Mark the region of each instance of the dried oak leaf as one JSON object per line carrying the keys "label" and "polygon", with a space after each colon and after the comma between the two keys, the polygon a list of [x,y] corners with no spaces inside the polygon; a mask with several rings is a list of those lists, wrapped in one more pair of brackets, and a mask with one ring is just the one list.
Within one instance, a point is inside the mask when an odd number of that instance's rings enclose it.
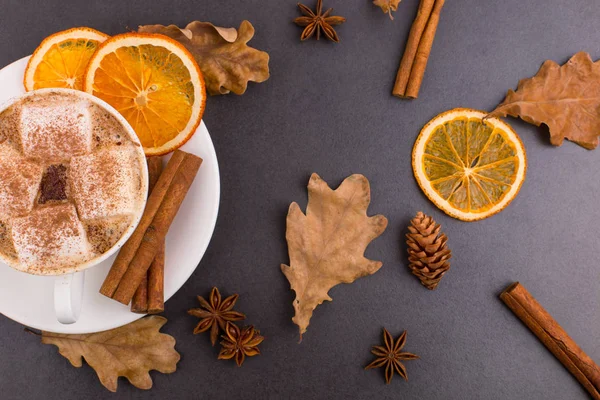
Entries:
{"label": "dried oak leaf", "polygon": [[238,29],[217,27],[207,22],[194,21],[188,24],[185,28],[181,29],[174,25],[145,25],[138,28],[138,32],[156,33],[168,36],[182,43],[193,55],[203,74],[209,94],[213,95],[233,93],[240,95],[246,91],[248,81],[263,82],[269,78],[269,55],[265,52],[247,46],[247,42],[254,36],[254,29],[250,21],[243,21]]}
{"label": "dried oak leaf", "polygon": [[397,11],[398,5],[399,4],[401,0],[373,0],[373,4],[381,8],[383,12],[389,14],[390,19],[392,20],[394,19],[392,13],[393,12]]}
{"label": "dried oak leaf", "polygon": [[286,235],[291,265],[281,265],[282,270],[296,294],[296,298],[293,303],[295,311],[293,322],[299,326],[301,339],[307,328],[314,309],[325,300],[332,301],[327,292],[339,283],[351,283],[358,278],[373,274],[381,268],[382,262],[369,260],[364,257],[364,252],[369,243],[383,233],[387,226],[387,219],[381,215],[368,217],[366,212],[370,202],[370,189],[369,182],[363,175],[351,175],[334,191],[316,173],[311,176],[308,186],[308,204],[305,216],[296,202],[292,203],[288,210]]}
{"label": "dried oak leaf", "polygon": [[546,124],[550,131],[550,140],[553,145],[560,146],[565,138],[589,149],[595,149],[598,145],[598,138],[600,134],[600,60],[594,63],[587,52],[578,52],[563,67],[550,60],[544,62],[538,72],[534,77],[526,79],[520,81],[516,91],[509,90],[503,102],[493,111],[487,117],[493,117],[510,115],[514,117],[519,117],[527,122],[537,125]]}
{"label": "dried oak leaf", "polygon": [[140,389],[150,389],[152,385],[152,380],[148,372],[153,369],[163,373],[173,373],[176,369],[176,365],[180,359],[179,353],[174,349],[175,340],[172,336],[158,332],[167,321],[164,317],[156,316],[150,316],[136,321],[122,327],[102,332],[89,334],[60,334],[42,331],[42,343],[56,345],[59,349],[59,353],[69,360],[74,367],[82,367],[82,357],[95,370],[102,384],[112,392],[116,392],[118,377],[123,375],[136,387]]}

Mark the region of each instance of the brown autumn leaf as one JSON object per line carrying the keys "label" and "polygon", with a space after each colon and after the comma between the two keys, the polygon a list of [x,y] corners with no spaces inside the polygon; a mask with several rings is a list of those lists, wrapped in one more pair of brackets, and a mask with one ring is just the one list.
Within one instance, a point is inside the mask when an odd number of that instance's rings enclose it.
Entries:
{"label": "brown autumn leaf", "polygon": [[544,62],[538,72],[534,77],[526,79],[520,81],[516,91],[509,90],[503,102],[485,118],[511,115],[538,126],[544,124],[548,126],[550,133],[550,140],[553,145],[560,146],[565,138],[589,149],[597,148],[600,134],[600,60],[594,63],[587,52],[578,52],[563,67],[550,60]]}
{"label": "brown autumn leaf", "polygon": [[242,21],[238,30],[234,28],[221,28],[207,22],[194,21],[188,24],[185,28],[181,29],[174,25],[145,25],[138,28],[138,32],[155,33],[166,35],[180,42],[192,53],[204,76],[209,94],[213,95],[233,93],[240,95],[246,91],[248,81],[263,82],[269,78],[269,55],[265,52],[247,46],[247,42],[254,36],[254,28],[249,21]]}
{"label": "brown autumn leaf", "polygon": [[373,3],[376,6],[380,7],[384,13],[388,13],[391,20],[393,20],[394,19],[392,13],[393,12],[397,11],[398,5],[399,4],[401,0],[374,0]]}
{"label": "brown autumn leaf", "polygon": [[364,176],[356,174],[346,178],[334,192],[317,174],[313,172],[308,185],[308,202],[306,216],[296,202],[292,203],[288,210],[286,235],[290,260],[290,265],[281,265],[282,270],[296,294],[296,298],[293,303],[295,311],[293,322],[299,326],[300,338],[305,333],[314,309],[326,300],[332,301],[328,294],[329,289],[341,283],[352,283],[358,278],[373,274],[381,268],[382,262],[369,260],[364,257],[364,252],[369,243],[383,233],[387,226],[387,219],[381,215],[368,217],[366,212],[370,202],[370,189],[369,182]]}
{"label": "brown autumn leaf", "polygon": [[127,378],[131,384],[140,389],[150,389],[152,385],[152,380],[148,372],[153,369],[163,373],[173,373],[176,369],[176,365],[180,359],[179,353],[174,349],[175,340],[172,336],[158,332],[167,321],[164,317],[156,316],[150,316],[136,321],[122,327],[102,332],[87,334],[60,334],[42,331],[41,343],[56,345],[59,349],[59,353],[69,360],[74,367],[81,367],[83,357],[96,372],[102,384],[112,392],[116,392],[118,377],[123,376]]}

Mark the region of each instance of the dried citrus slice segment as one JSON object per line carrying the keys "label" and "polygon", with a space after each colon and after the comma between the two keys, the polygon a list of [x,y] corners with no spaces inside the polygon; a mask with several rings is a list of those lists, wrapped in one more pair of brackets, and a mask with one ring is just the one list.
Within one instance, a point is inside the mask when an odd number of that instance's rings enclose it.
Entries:
{"label": "dried citrus slice segment", "polygon": [[79,27],[56,33],[46,38],[34,52],[29,61],[25,71],[24,84],[26,91],[43,88],[68,88],[82,90],[83,86],[83,76],[89,60],[98,48],[99,44],[105,41],[109,36],[93,29],[85,27]]}
{"label": "dried citrus slice segment", "polygon": [[450,216],[466,221],[482,220],[501,211],[516,197],[525,178],[526,168],[526,155],[524,147],[519,137],[509,125],[496,118],[484,119],[486,112],[469,109],[458,108],[440,114],[433,119],[421,130],[413,149],[412,163],[414,174],[419,185],[432,202]]}
{"label": "dried citrus slice segment", "polygon": [[90,61],[84,78],[84,90],[106,101],[120,112],[132,126],[139,138],[147,156],[166,154],[183,145],[194,133],[200,123],[205,107],[206,98],[205,83],[201,72],[191,53],[180,43],[163,35],[153,34],[128,33],[112,37],[101,45]]}

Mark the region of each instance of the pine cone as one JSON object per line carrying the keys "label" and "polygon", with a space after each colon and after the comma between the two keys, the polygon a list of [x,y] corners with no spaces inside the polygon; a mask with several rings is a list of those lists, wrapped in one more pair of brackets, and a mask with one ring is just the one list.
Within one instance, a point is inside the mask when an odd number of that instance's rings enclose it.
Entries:
{"label": "pine cone", "polygon": [[426,216],[423,212],[418,212],[415,218],[411,219],[411,226],[408,227],[409,232],[406,236],[407,238],[409,266],[414,274],[419,278],[424,286],[431,290],[435,289],[442,277],[450,267],[451,250],[447,247],[447,237],[444,233],[440,233],[441,226],[435,223],[432,217]]}

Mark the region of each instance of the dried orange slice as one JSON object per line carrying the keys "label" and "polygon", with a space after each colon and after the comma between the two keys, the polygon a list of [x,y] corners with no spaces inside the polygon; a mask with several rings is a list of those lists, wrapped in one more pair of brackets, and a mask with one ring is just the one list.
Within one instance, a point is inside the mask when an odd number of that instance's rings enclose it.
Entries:
{"label": "dried orange slice", "polygon": [[491,216],[503,210],[517,195],[525,178],[526,168],[526,155],[524,147],[519,137],[509,125],[496,118],[484,119],[486,112],[469,109],[457,108],[438,115],[423,127],[413,149],[412,167],[418,184],[431,201],[450,216],[466,221],[480,220]]}
{"label": "dried orange slice", "polygon": [[106,101],[120,112],[133,127],[139,138],[147,156],[160,155],[170,152],[183,145],[194,133],[200,123],[205,107],[206,98],[205,83],[201,72],[191,53],[180,43],[163,35],[153,34],[127,33],[115,36],[104,42],[90,60],[84,81],[84,90]]}
{"label": "dried orange slice", "polygon": [[109,36],[93,29],[85,27],[79,27],[56,33],[46,38],[34,52],[29,61],[25,72],[24,83],[26,91],[43,88],[68,88],[82,90],[83,86],[83,76],[89,60],[98,48],[99,44],[105,41]]}

